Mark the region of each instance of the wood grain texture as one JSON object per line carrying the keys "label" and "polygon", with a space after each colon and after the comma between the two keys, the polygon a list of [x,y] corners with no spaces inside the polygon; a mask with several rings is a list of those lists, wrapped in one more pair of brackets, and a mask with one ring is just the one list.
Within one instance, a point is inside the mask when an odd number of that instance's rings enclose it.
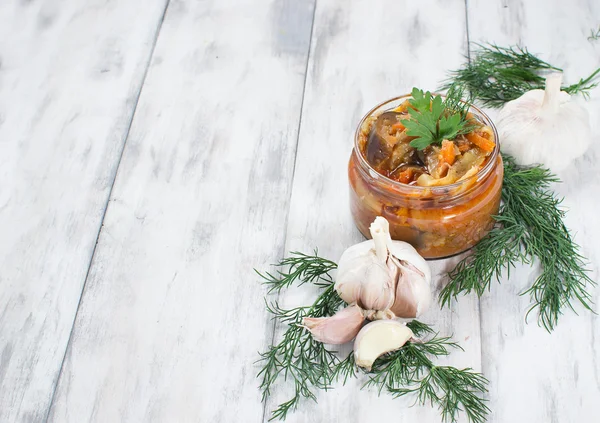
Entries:
{"label": "wood grain texture", "polygon": [[[600,322],[598,317],[576,306],[579,316],[568,310],[561,318],[554,333],[550,334],[536,324],[536,312],[531,313],[527,325],[523,318],[531,305],[529,297],[517,295],[534,281],[538,271],[525,266],[512,273],[510,279],[504,278],[501,285],[493,284],[490,292],[481,299],[481,313],[483,370],[491,383],[490,399],[493,412],[490,422],[526,421],[531,422],[589,422],[597,420],[597,402],[600,397]],[[600,3],[585,1],[497,1],[469,0],[469,31],[471,40],[476,42],[489,41],[504,45],[520,43],[549,62],[565,69],[565,79],[572,84],[600,66],[600,42],[587,41],[591,28],[597,28],[600,21]],[[600,128],[597,117],[600,113],[600,90],[596,89],[591,94],[595,100],[587,102],[595,137],[588,152],[559,175],[564,182],[554,187],[565,199],[563,205],[568,211],[566,222],[582,249],[582,253],[589,258],[593,279],[598,281],[600,257],[598,247],[600,224],[597,217],[598,199],[594,193],[600,192]],[[597,288],[593,293],[597,305],[599,297]]]}
{"label": "wood grain texture", "polygon": [[65,1],[28,2],[3,0],[0,4],[0,235],[0,422],[44,421],[59,373],[84,282],[130,121],[165,4],[164,0],[139,2]]}
{"label": "wood grain texture", "polygon": [[264,290],[251,268],[272,262],[282,254],[313,10],[313,1],[172,1],[168,8],[128,140],[76,322],[49,421],[56,422],[154,422],[213,422],[260,421],[262,412],[254,362],[270,340],[270,321],[264,310]]}
{"label": "wood grain texture", "polygon": [[[465,5],[463,1],[434,1],[412,2],[382,1],[378,2],[318,0],[311,49],[290,212],[286,250],[311,251],[318,246],[320,255],[337,261],[344,249],[363,239],[353,223],[349,209],[347,167],[356,127],[363,114],[381,101],[410,91],[413,86],[434,90],[445,74],[445,69],[459,66],[466,51]],[[318,393],[318,403],[305,400],[286,422],[360,422],[384,421],[405,422],[441,420],[438,411],[429,407],[411,407],[415,398],[394,399],[385,394],[378,398],[374,390],[359,391],[364,378],[332,391]],[[478,299],[470,297],[463,299],[451,309],[440,310],[435,304],[422,320],[436,326],[442,334],[454,334],[464,347],[466,352],[456,352],[445,362],[461,367],[480,368]],[[289,306],[303,304],[313,299],[315,292],[308,288],[287,291],[281,299],[283,305]],[[278,404],[290,398],[290,384],[283,382],[275,390],[275,395],[268,401],[266,419]],[[431,262],[436,282],[449,264],[448,260]],[[282,329],[278,327],[275,335],[280,336]]]}

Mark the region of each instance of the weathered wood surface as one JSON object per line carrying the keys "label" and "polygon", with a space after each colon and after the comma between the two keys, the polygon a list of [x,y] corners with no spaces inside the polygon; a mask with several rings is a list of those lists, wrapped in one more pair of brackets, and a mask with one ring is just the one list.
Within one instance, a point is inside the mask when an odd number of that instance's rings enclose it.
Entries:
{"label": "weathered wood surface", "polygon": [[124,0],[119,2],[59,1],[37,2],[3,0],[0,7],[0,422],[44,421],[48,412],[84,284],[131,120],[166,3],[162,0],[145,2],[142,9],[139,2]]}
{"label": "weathered wood surface", "polygon": [[[271,399],[262,405],[258,388],[256,355],[281,333],[264,311],[263,290],[251,269],[266,266],[292,250],[312,251],[336,261],[347,246],[362,239],[349,215],[346,168],[356,123],[375,103],[418,87],[435,90],[446,71],[461,65],[469,42],[521,43],[564,68],[570,82],[600,66],[600,41],[588,41],[589,31],[600,24],[600,6],[591,2],[454,0],[398,1],[285,0],[56,2],[1,2],[0,7],[0,357],[0,421],[262,422],[290,392],[286,384],[278,384]],[[565,313],[552,336],[536,325],[534,313],[524,322],[530,299],[516,295],[533,281],[532,269],[521,267],[481,299],[464,297],[447,309],[434,308],[422,319],[436,326],[442,334],[453,334],[464,348],[443,362],[482,371],[490,380],[491,421],[569,422],[594,420],[594,403],[600,396],[600,340],[597,315]],[[318,404],[305,401],[288,422],[439,421],[438,411],[364,390],[358,382],[318,395]],[[565,182],[557,186],[569,210],[567,221],[598,277],[600,223],[595,216],[600,179],[599,100],[587,102],[596,136],[593,147],[561,176]],[[299,304],[314,292],[301,288],[282,295],[283,305]],[[441,276],[454,261],[433,261],[434,274]],[[435,277],[437,292],[441,287],[441,277]]]}
{"label": "weathered wood surface", "polygon": [[[517,296],[534,282],[537,270],[522,266],[505,278],[480,300],[482,369],[490,381],[490,406],[493,410],[490,422],[532,421],[537,422],[572,422],[597,420],[597,403],[600,396],[600,329],[598,317],[576,306],[579,316],[567,310],[552,335],[537,325],[537,311],[531,312],[526,324],[524,317],[531,305],[529,295]],[[600,41],[587,41],[591,28],[598,28],[600,21],[600,3],[581,1],[566,2],[537,0],[533,1],[468,1],[469,34],[472,41],[488,41],[503,45],[518,43],[524,45],[551,63],[564,68],[566,83],[574,83],[600,66]],[[554,187],[565,199],[563,205],[569,210],[566,220],[585,256],[589,258],[593,279],[598,281],[600,258],[600,223],[597,217],[600,187],[600,125],[597,117],[600,113],[600,89],[592,92],[594,101],[586,102],[595,136],[588,152],[559,175],[564,182]],[[594,302],[598,304],[600,290],[594,289]]]}
{"label": "weathered wood surface", "polygon": [[78,314],[50,416],[52,422],[98,421],[224,422],[260,420],[263,411],[253,364],[270,339],[270,321],[264,311],[263,290],[251,268],[282,256],[313,10],[313,2],[262,1],[170,2],[140,98]]}

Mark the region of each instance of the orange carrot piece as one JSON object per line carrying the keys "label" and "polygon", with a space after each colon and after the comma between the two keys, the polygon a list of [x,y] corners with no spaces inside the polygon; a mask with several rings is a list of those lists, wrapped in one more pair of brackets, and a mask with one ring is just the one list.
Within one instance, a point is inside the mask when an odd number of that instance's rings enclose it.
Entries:
{"label": "orange carrot piece", "polygon": [[399,105],[399,106],[394,109],[395,112],[402,113],[407,111],[409,106],[410,106],[410,102],[407,100],[406,100]]}
{"label": "orange carrot piece", "polygon": [[398,181],[402,183],[408,184],[408,183],[412,182],[413,176],[413,168],[409,168],[399,173],[398,177]]}
{"label": "orange carrot piece", "polygon": [[406,128],[405,127],[402,123],[399,122],[394,124],[391,127],[392,130],[402,131]]}
{"label": "orange carrot piece", "polygon": [[466,138],[472,143],[481,149],[486,152],[491,152],[496,147],[494,142],[483,137],[474,132],[466,134]]}
{"label": "orange carrot piece", "polygon": [[449,164],[450,166],[454,163],[456,155],[455,152],[455,146],[453,142],[447,140],[443,140],[442,144],[441,153],[442,158],[444,162]]}

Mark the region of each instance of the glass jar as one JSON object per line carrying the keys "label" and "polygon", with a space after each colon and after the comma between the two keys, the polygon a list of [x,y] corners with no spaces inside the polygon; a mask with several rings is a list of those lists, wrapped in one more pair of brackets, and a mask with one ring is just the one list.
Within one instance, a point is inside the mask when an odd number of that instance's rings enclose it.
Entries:
{"label": "glass jar", "polygon": [[355,135],[354,146],[349,163],[350,202],[352,215],[359,230],[365,237],[370,238],[369,227],[376,216],[384,216],[389,222],[392,239],[405,241],[413,245],[422,256],[429,259],[448,257],[462,252],[472,247],[494,227],[493,216],[497,214],[499,209],[503,176],[503,168],[497,131],[488,116],[475,106],[470,106],[470,111],[479,121],[492,128],[496,146],[478,173],[461,181],[445,186],[424,187],[404,184],[383,176],[374,170],[360,151],[359,144],[360,132],[366,119],[370,117],[395,108],[411,95],[405,95],[387,101],[377,106],[366,114],[359,124]]}

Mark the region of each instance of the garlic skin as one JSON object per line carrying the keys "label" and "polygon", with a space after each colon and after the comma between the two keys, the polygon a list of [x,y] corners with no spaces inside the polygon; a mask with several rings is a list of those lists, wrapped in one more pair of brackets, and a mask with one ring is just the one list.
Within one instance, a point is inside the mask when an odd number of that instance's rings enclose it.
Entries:
{"label": "garlic skin", "polygon": [[373,364],[377,358],[386,353],[399,349],[414,336],[413,332],[406,325],[395,320],[378,320],[365,325],[361,330],[356,338],[354,345],[354,351],[355,361],[357,365],[370,371]]}
{"label": "garlic skin", "polygon": [[339,260],[335,288],[341,298],[349,304],[357,304],[365,310],[365,314],[369,320],[418,317],[427,310],[431,302],[431,272],[427,263],[410,244],[400,241],[392,241],[389,231],[389,223],[385,218],[378,216],[370,226],[370,231],[373,239],[355,245],[347,249]]}
{"label": "garlic skin", "polygon": [[562,73],[551,73],[546,78],[545,90],[534,90],[527,92],[517,99],[505,104],[499,114],[497,125],[502,151],[513,156],[519,165],[543,164],[554,172],[562,171],[575,159],[583,154],[587,149],[591,140],[591,132],[588,112],[576,102],[572,100],[569,94],[561,90]]}
{"label": "garlic skin", "polygon": [[[387,253],[386,240],[381,228],[382,222],[375,221],[370,227],[373,240],[360,243],[347,249],[339,260],[335,288],[339,296],[348,304],[356,303],[365,310],[385,310],[393,305],[395,298],[395,286],[394,275],[390,273],[387,264]],[[382,218],[389,227],[388,221]]]}
{"label": "garlic skin", "polygon": [[339,311],[334,315],[329,317],[313,318],[306,317],[303,319],[302,326],[310,331],[315,340],[328,344],[343,344],[352,340],[357,336],[365,319],[362,309],[356,305],[352,305]]}

